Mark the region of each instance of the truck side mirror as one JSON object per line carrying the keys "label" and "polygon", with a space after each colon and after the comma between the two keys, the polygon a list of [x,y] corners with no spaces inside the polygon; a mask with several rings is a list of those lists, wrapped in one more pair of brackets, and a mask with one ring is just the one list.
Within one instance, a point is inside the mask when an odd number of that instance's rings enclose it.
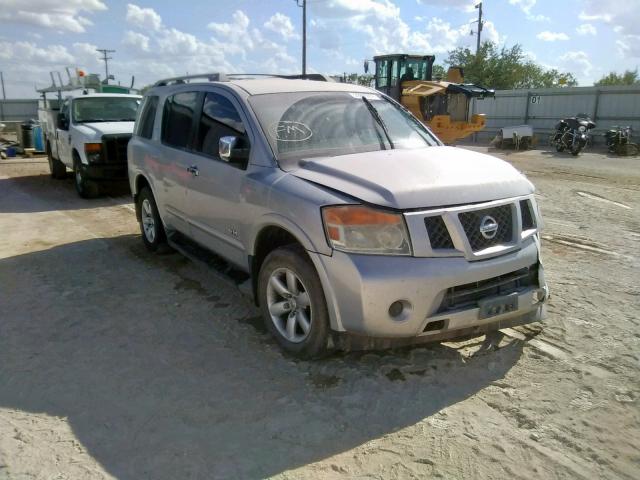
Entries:
{"label": "truck side mirror", "polygon": [[63,113],[58,113],[57,118],[57,128],[64,130],[68,130],[68,121],[66,117]]}
{"label": "truck side mirror", "polygon": [[243,138],[235,136],[224,136],[219,138],[219,157],[224,161],[235,164],[245,164],[249,157],[250,149],[244,145],[246,142]]}

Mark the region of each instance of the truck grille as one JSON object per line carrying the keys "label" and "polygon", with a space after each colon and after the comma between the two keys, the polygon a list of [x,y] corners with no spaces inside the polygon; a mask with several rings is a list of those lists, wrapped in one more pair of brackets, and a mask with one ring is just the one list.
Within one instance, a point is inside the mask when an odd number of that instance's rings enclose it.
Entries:
{"label": "truck grille", "polygon": [[458,310],[474,308],[478,307],[478,301],[491,296],[506,295],[523,290],[526,288],[539,286],[538,275],[538,263],[507,274],[494,277],[489,279],[449,288],[446,293],[437,312],[438,314],[454,310]]}
{"label": "truck grille", "polygon": [[[512,208],[511,204],[507,204],[490,208],[460,213],[459,219],[466,234],[470,245],[473,251],[479,251],[497,245],[508,243],[512,241],[513,232],[512,213]],[[498,226],[497,231],[492,238],[487,238],[482,234],[481,229],[483,221],[487,216],[492,217],[496,222]]]}
{"label": "truck grille", "polygon": [[103,146],[104,158],[102,162],[112,164],[127,164],[127,146],[131,136],[130,134],[118,135],[103,135]]}
{"label": "truck grille", "polygon": [[424,221],[426,226],[430,243],[433,249],[450,249],[454,248],[453,242],[447,228],[442,216],[425,217]]}

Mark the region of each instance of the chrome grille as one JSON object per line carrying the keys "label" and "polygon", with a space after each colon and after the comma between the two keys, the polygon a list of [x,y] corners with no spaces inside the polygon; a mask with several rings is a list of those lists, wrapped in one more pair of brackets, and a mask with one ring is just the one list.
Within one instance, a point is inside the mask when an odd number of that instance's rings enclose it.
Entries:
{"label": "chrome grille", "polygon": [[[513,233],[512,210],[511,204],[507,204],[485,209],[460,213],[458,216],[462,226],[467,236],[470,245],[473,251],[479,251],[497,245],[505,244],[512,241]],[[498,226],[496,234],[491,238],[486,238],[481,231],[481,225],[486,216],[492,217],[496,222]]]}
{"label": "chrome grille", "polygon": [[442,216],[437,216],[425,217],[424,221],[432,249],[453,249],[454,245]]}

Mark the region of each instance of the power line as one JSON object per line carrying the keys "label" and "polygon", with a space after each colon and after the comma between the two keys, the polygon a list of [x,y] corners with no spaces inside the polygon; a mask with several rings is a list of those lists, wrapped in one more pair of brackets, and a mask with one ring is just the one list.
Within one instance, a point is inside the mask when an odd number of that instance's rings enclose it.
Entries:
{"label": "power line", "polygon": [[108,60],[109,60],[113,58],[108,56],[108,53],[114,53],[115,51],[116,50],[102,49],[96,49],[96,51],[101,52],[103,56],[99,59],[104,61],[105,63],[105,84],[108,84],[109,79]]}

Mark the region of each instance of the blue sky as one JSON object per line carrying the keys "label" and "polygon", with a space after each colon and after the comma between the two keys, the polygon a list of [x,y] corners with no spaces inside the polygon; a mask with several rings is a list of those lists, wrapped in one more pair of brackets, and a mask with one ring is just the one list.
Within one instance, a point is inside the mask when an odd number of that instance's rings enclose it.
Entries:
{"label": "blue sky", "polygon": [[[31,0],[0,0],[0,16],[3,26],[0,36],[0,69],[4,74],[8,98],[35,97],[34,85],[44,86],[50,83],[48,71],[63,71],[67,65],[103,74],[103,64],[97,60],[96,48],[115,49],[109,71],[125,84],[135,75],[137,87],[167,76],[208,71],[293,73],[300,71],[301,31],[301,11],[294,0],[185,1]],[[484,38],[509,46],[519,42],[530,57],[544,66],[574,73],[582,85],[589,85],[611,70],[636,69],[640,62],[640,0],[484,0]],[[362,72],[363,59],[378,54],[395,52],[434,53],[439,64],[447,57],[446,52],[457,46],[475,46],[475,37],[469,33],[477,27],[472,21],[478,17],[472,0],[308,0],[308,70],[325,73]]]}

